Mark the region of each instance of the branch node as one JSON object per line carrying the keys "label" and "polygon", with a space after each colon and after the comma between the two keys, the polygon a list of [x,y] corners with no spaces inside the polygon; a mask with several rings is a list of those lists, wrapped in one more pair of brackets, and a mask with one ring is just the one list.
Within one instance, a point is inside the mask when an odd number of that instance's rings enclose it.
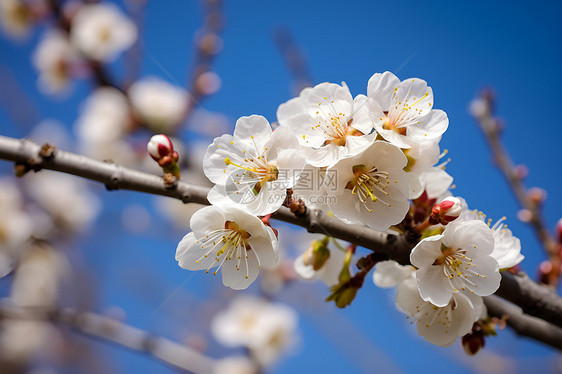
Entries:
{"label": "branch node", "polygon": [[177,188],[178,182],[178,178],[176,177],[171,173],[167,173],[163,176],[164,186],[167,190],[171,190]]}
{"label": "branch node", "polygon": [[308,232],[312,233],[317,232],[321,229],[320,220],[321,211],[316,209],[315,209],[311,211],[310,212],[310,219],[309,223]]}
{"label": "branch node", "polygon": [[44,143],[41,147],[39,154],[40,157],[45,160],[50,160],[54,157],[56,149],[56,146],[49,143]]}
{"label": "branch node", "polygon": [[117,190],[119,189],[120,178],[118,174],[119,173],[115,173],[111,175],[111,181],[105,184],[106,188],[108,191]]}

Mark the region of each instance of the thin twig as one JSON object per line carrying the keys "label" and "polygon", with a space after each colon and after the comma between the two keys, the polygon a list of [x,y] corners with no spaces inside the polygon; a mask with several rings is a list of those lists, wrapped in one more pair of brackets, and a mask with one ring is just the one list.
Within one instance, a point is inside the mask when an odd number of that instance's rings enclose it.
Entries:
{"label": "thin twig", "polygon": [[510,156],[502,142],[500,137],[503,124],[494,114],[494,94],[489,90],[482,92],[482,97],[477,99],[473,103],[474,107],[471,112],[483,132],[488,143],[494,160],[497,167],[501,172],[505,178],[519,203],[522,207],[530,212],[528,219],[528,223],[532,226],[536,234],[553,265],[556,274],[552,282],[554,286],[558,283],[558,279],[560,266],[560,259],[557,252],[556,243],[547,228],[541,214],[541,202],[534,202],[530,199],[523,181],[524,176],[520,175],[517,171]]}
{"label": "thin twig", "polygon": [[298,95],[304,88],[312,86],[312,79],[309,71],[308,66],[303,49],[298,45],[294,39],[289,28],[280,26],[275,29],[274,32],[273,37],[277,47],[282,55],[285,63],[293,79],[291,86],[292,90],[295,95]]}
{"label": "thin twig", "polygon": [[196,105],[200,105],[201,99],[207,95],[203,89],[200,77],[205,73],[209,72],[212,63],[217,55],[218,49],[222,41],[219,34],[222,30],[224,26],[224,15],[222,11],[223,0],[203,0],[204,12],[203,18],[204,23],[197,33],[195,45],[195,55],[191,69],[190,80],[187,84],[189,95],[185,117],[188,118],[191,114]]}
{"label": "thin twig", "polygon": [[[109,190],[124,189],[172,197],[187,203],[209,204],[206,197],[210,188],[193,185],[180,180],[174,188],[166,188],[163,178],[110,163],[97,161],[83,156],[60,150],[52,152],[52,147],[45,147],[26,139],[17,139],[0,136],[0,158],[16,162],[34,170],[48,169],[68,173],[104,183]],[[353,243],[381,254],[386,254],[390,258],[404,264],[409,263],[409,256],[411,249],[419,238],[406,235],[379,232],[364,226],[346,224],[316,209],[308,209],[304,216],[296,217],[288,208],[282,207],[272,217],[307,229],[310,233],[320,233]],[[511,301],[522,307],[525,313],[541,318],[562,328],[562,299],[549,288],[535,283],[524,274],[514,275],[508,272],[502,272],[502,281],[497,292],[498,295]]]}
{"label": "thin twig", "polygon": [[52,310],[33,308],[27,308],[10,305],[6,303],[0,303],[0,320],[18,319],[43,320],[71,327],[74,330],[88,336],[104,340],[132,350],[140,352],[182,371],[204,374],[213,372],[214,361],[194,350],[165,338],[152,334],[109,317],[85,311],[79,311],[67,308]]}

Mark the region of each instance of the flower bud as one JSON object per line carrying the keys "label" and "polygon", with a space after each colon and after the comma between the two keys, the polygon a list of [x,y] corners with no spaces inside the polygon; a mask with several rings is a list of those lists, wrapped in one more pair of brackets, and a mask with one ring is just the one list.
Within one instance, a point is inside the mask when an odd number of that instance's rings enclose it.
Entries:
{"label": "flower bud", "polygon": [[353,252],[348,249],[342,270],[339,276],[339,283],[330,288],[331,293],[325,301],[334,301],[338,308],[344,308],[352,303],[357,293],[358,289],[362,287],[366,273],[367,272],[359,272],[353,277],[351,277],[350,268],[350,264]]}
{"label": "flower bud", "polygon": [[532,212],[530,210],[526,209],[522,209],[517,212],[517,217],[520,221],[525,223],[530,222],[533,216]]}
{"label": "flower bud", "polygon": [[166,135],[162,134],[158,134],[151,137],[147,145],[147,150],[150,155],[155,161],[159,161],[166,156],[171,156],[174,152],[173,145],[170,139]]}
{"label": "flower bud", "polygon": [[455,197],[446,197],[441,203],[434,205],[430,218],[430,223],[435,224],[439,223],[445,225],[453,221],[459,217],[462,211],[462,204],[461,200]]}
{"label": "flower bud", "polygon": [[308,266],[312,266],[315,271],[319,271],[326,262],[330,256],[330,252],[327,246],[330,237],[326,237],[321,240],[316,240],[311,243],[304,255],[304,264]]}
{"label": "flower bud", "polygon": [[526,194],[531,203],[535,205],[535,206],[539,206],[543,204],[547,197],[547,194],[545,190],[541,188],[537,187],[533,187],[528,190]]}
{"label": "flower bud", "polygon": [[475,355],[485,345],[484,334],[482,327],[477,321],[473,326],[472,331],[462,337],[462,345],[464,350],[467,355]]}
{"label": "flower bud", "polygon": [[543,284],[551,284],[551,280],[556,276],[554,275],[555,271],[552,262],[551,262],[547,260],[542,262],[539,266],[539,272],[538,279],[539,277],[539,282]]}
{"label": "flower bud", "polygon": [[150,155],[162,168],[165,173],[169,173],[178,178],[180,176],[178,163],[179,157],[178,153],[174,149],[171,141],[165,134],[159,134],[151,137],[151,138],[147,144],[147,150]]}
{"label": "flower bud", "polygon": [[471,115],[477,118],[482,118],[488,116],[490,113],[490,109],[489,104],[485,99],[479,98],[474,98],[470,103],[469,107],[469,111]]}

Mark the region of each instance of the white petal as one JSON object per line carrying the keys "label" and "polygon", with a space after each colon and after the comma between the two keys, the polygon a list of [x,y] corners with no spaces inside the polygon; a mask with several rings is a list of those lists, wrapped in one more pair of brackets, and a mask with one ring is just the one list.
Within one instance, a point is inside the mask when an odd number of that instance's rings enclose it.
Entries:
{"label": "white petal", "polygon": [[348,89],[339,85],[332,83],[326,82],[317,85],[311,90],[307,92],[306,100],[307,104],[318,105],[318,103],[325,102],[327,99],[331,104],[331,101],[338,102],[344,107],[340,108],[338,105],[338,111],[342,111],[344,113],[351,113],[353,98]]}
{"label": "white petal", "polygon": [[281,126],[288,126],[288,122],[291,117],[301,114],[306,112],[306,107],[301,97],[297,97],[290,100],[282,104],[278,107],[277,114],[277,118]]}
{"label": "white petal", "polygon": [[444,318],[444,312],[445,308],[441,309],[441,315],[434,316],[440,311],[435,311],[420,319],[417,324],[418,333],[431,343],[440,346],[448,346],[454,343],[459,336],[463,336],[471,330],[474,322],[473,316],[474,312],[472,305],[466,296],[459,294],[455,294],[455,309],[449,313],[450,322]]}
{"label": "white petal", "polygon": [[439,258],[442,254],[440,248],[443,235],[435,235],[425,238],[416,245],[412,250],[410,256],[410,260],[413,265],[419,268],[432,265],[438,257]]}
{"label": "white petal", "polygon": [[247,117],[242,117],[237,120],[234,132],[234,138],[244,141],[248,144],[253,144],[252,140],[254,141],[259,151],[262,152],[265,146],[265,143],[269,140],[272,135],[272,130],[268,121],[263,116],[255,115]]}
{"label": "white petal", "polygon": [[396,307],[401,311],[407,314],[411,315],[415,315],[419,310],[426,302],[420,297],[416,280],[412,277],[413,278],[408,278],[401,282],[397,285],[396,298]]}
{"label": "white petal", "polygon": [[[474,253],[476,251],[467,251],[467,256],[472,258],[472,263],[477,266],[471,269],[474,273],[463,271],[463,273],[466,277],[465,280],[470,281],[470,283],[466,282],[466,288],[472,291],[477,295],[486,296],[493,294],[499,287],[501,279],[497,262],[490,256],[480,254],[478,258]],[[470,284],[474,282],[474,286]]]}
{"label": "white petal", "polygon": [[230,134],[226,134],[214,139],[213,143],[208,148],[203,161],[203,170],[208,179],[214,183],[225,183],[232,170],[236,170],[234,166],[227,167],[225,160],[227,158],[232,158],[233,154],[243,157],[243,156],[231,143],[235,140]]}
{"label": "white petal", "polygon": [[436,139],[440,137],[447,130],[449,122],[448,118],[445,112],[441,110],[432,110],[426,115],[420,119],[421,124],[408,127],[408,136],[418,142]]}
{"label": "white petal", "polygon": [[294,269],[297,274],[298,275],[302,278],[308,280],[315,279],[317,275],[317,271],[314,271],[313,266],[304,264],[304,252],[303,254],[297,257],[294,262]]}
{"label": "white petal", "polygon": [[346,189],[340,194],[339,194],[333,198],[328,200],[328,204],[330,208],[331,213],[339,219],[346,223],[361,223],[358,213],[360,209],[365,209],[361,204],[356,195],[352,195],[351,191]]}
{"label": "white petal", "polygon": [[410,78],[401,82],[393,98],[393,104],[396,104],[400,102],[408,105],[410,111],[415,111],[420,116],[424,116],[428,114],[432,108],[433,104],[433,93],[431,87],[427,86],[427,84],[424,80],[417,78]]}
{"label": "white petal", "polygon": [[259,258],[261,266],[267,267],[271,267],[275,265],[278,261],[279,257],[278,252],[278,248],[277,239],[273,236],[273,242],[271,237],[263,238],[255,238],[250,237],[248,241],[251,246],[252,250],[256,252]]}
{"label": "white petal", "polygon": [[453,182],[453,177],[444,170],[438,167],[432,167],[434,168],[427,169],[419,174],[419,177],[422,183],[429,198],[437,198],[445,194]]}
{"label": "white petal", "polygon": [[368,80],[367,95],[368,97],[374,99],[381,107],[383,111],[389,111],[390,106],[393,93],[398,88],[400,81],[395,75],[387,71],[383,73],[376,73]]}
{"label": "white petal", "polygon": [[411,266],[407,265],[401,265],[394,261],[390,260],[388,261],[382,261],[377,263],[373,275],[373,281],[378,287],[385,288],[395,287],[400,283],[414,274],[415,268]]}
{"label": "white petal", "polygon": [[217,266],[218,264],[215,259],[215,254],[211,253],[207,258],[203,257],[206,251],[201,246],[196,239],[193,233],[188,233],[180,242],[177,247],[175,258],[179,265],[181,267],[188,270],[201,270]]}
{"label": "white petal", "polygon": [[423,300],[428,301],[437,306],[442,307],[446,306],[449,302],[453,294],[453,290],[448,278],[444,275],[442,266],[431,266],[420,268],[416,271],[416,278],[418,281],[418,285],[421,296]]}
{"label": "white petal", "polygon": [[328,167],[333,165],[337,162],[342,158],[342,154],[343,148],[333,143],[327,145],[317,149],[303,148],[302,151],[307,163],[315,167]]}
{"label": "white petal", "polygon": [[238,271],[236,267],[236,260],[227,260],[222,268],[222,280],[224,285],[235,290],[247,289],[256,279],[259,273],[258,263],[254,251],[247,251],[248,259],[247,257],[248,265],[248,278],[246,278],[246,269],[243,258]]}
{"label": "white petal", "polygon": [[225,220],[224,210],[216,206],[208,206],[199,210],[193,214],[190,223],[190,227],[199,239],[200,238],[205,235],[212,231],[219,229],[224,229],[226,218]]}
{"label": "white petal", "polygon": [[410,172],[406,173],[408,177],[409,187],[409,196],[407,196],[411,199],[415,199],[421,196],[421,195],[424,191],[424,187],[421,181],[419,176],[415,173],[413,172]]}
{"label": "white petal", "polygon": [[386,140],[393,145],[403,149],[407,149],[411,147],[412,143],[411,139],[406,136],[400,134],[393,130],[387,130],[383,129],[383,123],[375,123],[374,126],[378,134],[379,134]]}
{"label": "white petal", "polygon": [[477,220],[460,222],[458,225],[448,226],[443,233],[443,243],[448,247],[463,248],[472,250],[473,248],[483,255],[488,255],[492,253],[494,242],[492,230],[484,222]]}
{"label": "white petal", "polygon": [[344,262],[346,256],[345,252],[337,249],[332,249],[334,250],[330,250],[330,256],[324,265],[319,271],[320,278],[327,286],[331,286],[335,285],[339,283],[339,276],[342,270]]}
{"label": "white petal", "polygon": [[287,127],[279,127],[274,131],[266,145],[267,149],[267,158],[269,162],[276,160],[278,157],[279,152],[290,149],[295,150],[299,150],[299,142],[293,131]]}
{"label": "white petal", "polygon": [[277,160],[277,166],[279,170],[279,181],[284,183],[285,188],[292,188],[297,183],[299,178],[306,163],[306,161],[301,152],[295,149],[285,149],[279,153]]}
{"label": "white petal", "polygon": [[374,119],[380,122],[380,119],[383,115],[379,105],[373,100],[363,95],[358,95],[354,98],[352,120],[351,126],[366,135],[372,132]]}
{"label": "white petal", "polygon": [[371,166],[376,166],[378,170],[403,169],[407,164],[407,159],[401,149],[384,141],[378,140],[373,143],[373,145],[364,152],[359,159],[363,164]]}

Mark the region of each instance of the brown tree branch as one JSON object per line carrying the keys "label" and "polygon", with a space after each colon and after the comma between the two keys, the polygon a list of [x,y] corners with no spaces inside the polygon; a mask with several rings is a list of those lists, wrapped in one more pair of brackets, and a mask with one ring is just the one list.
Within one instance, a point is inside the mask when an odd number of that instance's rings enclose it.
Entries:
{"label": "brown tree branch", "polygon": [[[180,181],[175,186],[167,187],[161,177],[126,168],[112,163],[96,161],[86,157],[40,145],[26,139],[17,139],[0,136],[0,158],[16,162],[26,168],[37,171],[47,169],[68,173],[104,183],[109,190],[124,189],[172,197],[187,203],[209,204],[206,197],[209,189]],[[409,253],[419,238],[413,236],[379,232],[364,226],[346,224],[316,209],[309,209],[304,216],[296,217],[288,208],[282,207],[272,217],[304,228],[313,233],[321,233],[353,243],[381,254],[404,264],[409,263]],[[548,288],[535,283],[524,275],[514,275],[508,272],[503,272],[501,285],[496,294],[519,305],[525,313],[540,318],[562,328],[562,299]]]}
{"label": "brown tree branch", "polygon": [[214,361],[207,357],[185,346],[162,337],[154,335],[109,317],[85,311],[78,311],[67,308],[52,310],[20,307],[1,302],[0,307],[0,320],[8,320],[13,319],[42,320],[70,327],[74,330],[88,336],[104,340],[132,350],[143,353],[170,366],[183,372],[191,372],[201,374],[213,373]]}
{"label": "brown tree branch", "polygon": [[532,338],[562,350],[562,329],[540,319],[526,315],[522,311],[519,307],[503,300],[497,296],[491,295],[484,299],[490,316],[501,318],[508,316],[506,322],[518,335]]}

